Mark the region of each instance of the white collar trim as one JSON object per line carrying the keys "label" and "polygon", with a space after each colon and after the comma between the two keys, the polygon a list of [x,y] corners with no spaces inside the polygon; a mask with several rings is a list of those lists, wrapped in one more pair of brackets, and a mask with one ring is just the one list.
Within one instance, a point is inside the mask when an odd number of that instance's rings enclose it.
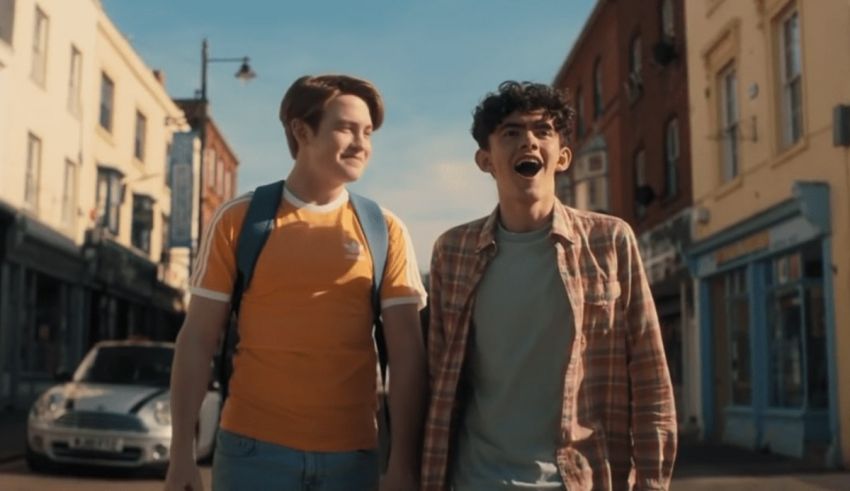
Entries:
{"label": "white collar trim", "polygon": [[331,202],[321,205],[306,202],[295,196],[286,185],[283,192],[283,199],[297,208],[313,212],[325,213],[333,211],[344,205],[349,200],[349,194],[347,190],[343,188],[343,192]]}

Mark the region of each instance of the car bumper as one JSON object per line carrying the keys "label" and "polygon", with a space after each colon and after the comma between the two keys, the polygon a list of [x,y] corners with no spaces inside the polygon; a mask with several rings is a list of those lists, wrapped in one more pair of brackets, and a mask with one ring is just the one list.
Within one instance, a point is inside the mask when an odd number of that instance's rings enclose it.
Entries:
{"label": "car bumper", "polygon": [[132,468],[165,466],[168,462],[171,436],[167,434],[148,434],[54,427],[53,426],[28,424],[27,441],[30,452],[57,463]]}

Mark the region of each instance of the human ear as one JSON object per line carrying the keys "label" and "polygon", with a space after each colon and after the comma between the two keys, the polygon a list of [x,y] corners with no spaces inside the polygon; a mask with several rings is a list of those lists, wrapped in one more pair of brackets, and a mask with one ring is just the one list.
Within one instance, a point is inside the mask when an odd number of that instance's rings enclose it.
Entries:
{"label": "human ear", "polygon": [[292,132],[297,142],[301,145],[308,143],[309,139],[313,136],[313,132],[311,127],[301,119],[295,119],[290,122]]}
{"label": "human ear", "polygon": [[489,151],[482,149],[478,149],[475,154],[475,161],[477,165],[481,171],[486,173],[493,174],[492,163]]}
{"label": "human ear", "polygon": [[557,166],[557,171],[560,172],[566,171],[569,167],[571,163],[572,159],[572,153],[569,147],[563,146],[560,151]]}

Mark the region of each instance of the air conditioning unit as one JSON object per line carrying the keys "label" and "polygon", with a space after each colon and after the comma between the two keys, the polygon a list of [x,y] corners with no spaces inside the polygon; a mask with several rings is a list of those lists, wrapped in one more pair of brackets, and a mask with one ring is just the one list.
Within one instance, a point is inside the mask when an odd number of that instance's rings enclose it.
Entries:
{"label": "air conditioning unit", "polygon": [[653,46],[653,58],[660,66],[666,66],[676,59],[677,55],[675,46],[671,40],[664,39],[660,41]]}

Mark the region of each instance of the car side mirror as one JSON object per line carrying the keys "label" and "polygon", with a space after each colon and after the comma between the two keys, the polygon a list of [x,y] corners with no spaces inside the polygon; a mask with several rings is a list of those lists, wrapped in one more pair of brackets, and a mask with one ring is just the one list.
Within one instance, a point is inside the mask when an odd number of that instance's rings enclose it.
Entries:
{"label": "car side mirror", "polygon": [[54,375],[54,380],[61,383],[70,382],[72,378],[71,373],[65,370],[58,370]]}

